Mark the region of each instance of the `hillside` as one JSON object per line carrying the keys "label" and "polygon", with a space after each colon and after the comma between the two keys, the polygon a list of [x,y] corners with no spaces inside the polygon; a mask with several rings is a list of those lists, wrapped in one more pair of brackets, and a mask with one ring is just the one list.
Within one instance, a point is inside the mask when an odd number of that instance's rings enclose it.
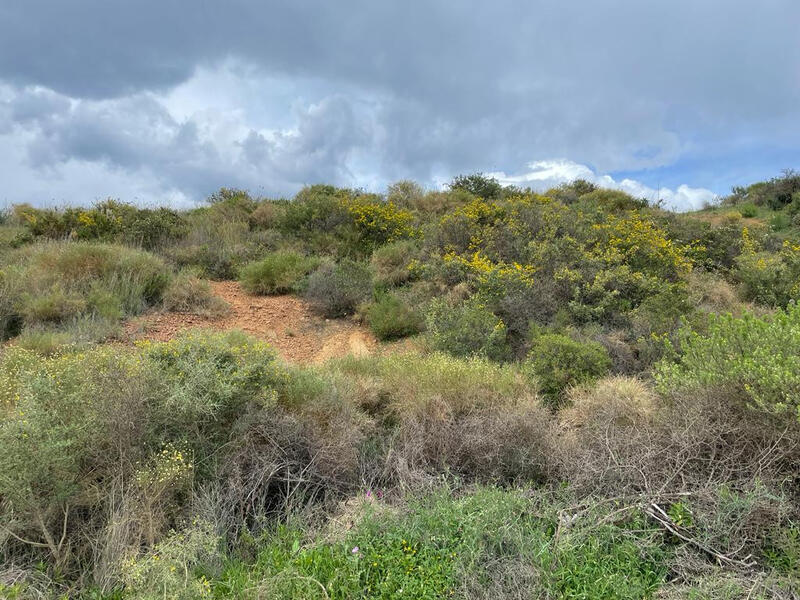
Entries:
{"label": "hillside", "polygon": [[580,180],[541,193],[505,186],[480,174],[456,177],[445,191],[427,191],[411,181],[396,182],[382,195],[324,185],[307,186],[291,199],[256,198],[241,190],[222,189],[196,209],[142,208],[111,200],[83,208],[44,209],[18,204],[0,218],[0,598],[796,598],[800,592],[800,207],[800,175],[789,171],[771,180],[736,189],[716,206],[682,215]]}

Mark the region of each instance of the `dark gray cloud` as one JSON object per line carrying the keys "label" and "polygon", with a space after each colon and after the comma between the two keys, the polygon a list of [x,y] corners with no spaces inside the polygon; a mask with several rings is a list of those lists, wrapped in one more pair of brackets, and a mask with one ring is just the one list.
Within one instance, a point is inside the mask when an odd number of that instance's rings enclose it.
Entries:
{"label": "dark gray cloud", "polygon": [[[756,3],[704,0],[501,1],[465,4],[456,0],[414,0],[399,2],[299,0],[295,2],[150,0],[30,0],[0,4],[0,142],[22,146],[22,151],[0,150],[0,161],[23,161],[12,170],[21,196],[32,187],[23,180],[86,165],[145,181],[147,188],[196,198],[217,184],[240,185],[285,194],[305,183],[323,180],[356,185],[376,185],[405,176],[428,182],[472,169],[517,173],[532,161],[562,158],[593,166],[594,172],[640,172],[644,178],[675,164],[684,165],[676,180],[702,186],[691,164],[717,160],[763,154],[765,148],[782,148],[781,156],[800,159],[800,4],[795,0],[766,0]],[[753,173],[739,167],[713,184],[730,183]]]}

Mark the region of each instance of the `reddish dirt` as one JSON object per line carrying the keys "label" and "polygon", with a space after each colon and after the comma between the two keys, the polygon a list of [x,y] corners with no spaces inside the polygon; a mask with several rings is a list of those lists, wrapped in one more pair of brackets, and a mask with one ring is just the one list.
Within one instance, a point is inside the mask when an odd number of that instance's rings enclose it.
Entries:
{"label": "reddish dirt", "polygon": [[269,342],[285,360],[297,363],[319,363],[331,358],[350,354],[361,356],[376,352],[381,345],[367,329],[348,319],[325,319],[312,313],[307,302],[294,296],[251,296],[244,292],[237,282],[212,282],[214,293],[224,299],[232,307],[228,315],[221,317],[207,317],[183,313],[150,313],[131,320],[126,325],[125,329],[130,338],[166,341],[182,330],[193,328],[211,328],[219,330],[239,329]]}

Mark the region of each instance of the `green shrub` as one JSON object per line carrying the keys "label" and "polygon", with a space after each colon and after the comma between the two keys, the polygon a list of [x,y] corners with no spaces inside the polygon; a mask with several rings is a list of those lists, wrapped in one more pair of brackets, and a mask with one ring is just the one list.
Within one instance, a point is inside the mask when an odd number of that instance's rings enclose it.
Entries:
{"label": "green shrub", "polygon": [[549,416],[540,404],[527,378],[513,365],[501,364],[477,357],[461,359],[440,353],[421,355],[414,352],[370,357],[347,357],[326,367],[336,388],[341,390],[346,400],[371,415],[385,426],[380,436],[370,439],[375,446],[364,465],[361,477],[406,485],[428,481],[446,472],[466,481],[490,482],[535,481],[545,480],[552,450],[548,444]]}
{"label": "green shrub", "polygon": [[422,316],[397,296],[392,294],[383,294],[366,309],[366,319],[370,328],[377,338],[381,340],[390,340],[405,337],[420,332],[423,326]]}
{"label": "green shrub", "polygon": [[[269,419],[280,422],[280,411],[274,406],[278,391],[286,387],[286,374],[268,346],[238,333],[215,334],[193,331],[166,343],[141,342],[136,349],[107,346],[45,358],[19,347],[8,348],[0,359],[0,524],[26,542],[18,542],[48,560],[63,573],[92,561],[93,551],[112,552],[110,559],[121,560],[120,552],[138,551],[144,543],[152,545],[185,515],[192,483],[212,480],[220,450],[230,439],[231,430],[248,405],[260,406]],[[107,540],[102,532],[108,528],[120,536]],[[68,525],[71,536],[68,542],[61,531]]]}
{"label": "green shrub", "polygon": [[372,292],[372,274],[366,264],[345,259],[338,263],[323,263],[309,278],[305,295],[315,310],[327,317],[340,317],[352,313],[359,304],[369,298]]}
{"label": "green shrub", "polygon": [[425,190],[416,182],[409,180],[402,180],[388,185],[386,197],[388,201],[400,207],[410,209],[415,209],[419,208],[424,200]]}
{"label": "green shrub", "polygon": [[224,280],[236,279],[241,268],[246,264],[262,257],[265,253],[276,249],[280,240],[274,231],[251,231],[246,219],[242,220],[220,220],[219,215],[206,210],[192,213],[188,218],[191,228],[185,239],[163,252],[179,267],[199,268],[203,275],[213,279]]}
{"label": "green shrub", "polygon": [[31,235],[53,239],[95,240],[109,242],[120,242],[150,250],[162,247],[166,244],[183,238],[187,233],[187,223],[179,213],[168,208],[144,209],[110,199],[97,204],[94,208],[38,209],[25,205],[14,207],[17,218],[27,228]]}
{"label": "green shrub", "polygon": [[351,222],[350,216],[341,201],[352,193],[348,190],[340,189],[326,185],[313,185],[302,189],[288,205],[279,222],[279,226],[285,231],[305,238],[311,233],[317,231],[333,232],[338,228]]}
{"label": "green shrub", "polygon": [[786,230],[791,226],[792,222],[790,216],[783,212],[779,212],[774,214],[770,220],[770,226],[772,230],[777,232]]}
{"label": "green shrub", "polygon": [[218,222],[247,221],[250,214],[256,209],[258,205],[257,201],[253,199],[247,191],[239,189],[222,187],[216,192],[210,195],[205,201],[207,205],[206,210],[212,219]]}
{"label": "green shrub", "polygon": [[476,197],[489,200],[502,198],[505,191],[504,187],[494,178],[479,172],[473,174],[456,176],[448,185],[450,190],[466,191]]}
{"label": "green shrub", "polygon": [[153,391],[153,381],[131,353],[121,353],[117,348],[104,347],[84,353],[70,354],[44,359],[27,350],[13,348],[4,353],[0,366],[0,493],[4,500],[0,513],[0,521],[20,537],[41,543],[51,562],[63,570],[70,561],[87,559],[82,553],[87,549],[75,540],[67,545],[62,537],[63,522],[67,523],[78,538],[91,531],[106,496],[89,492],[98,482],[109,481],[122,461],[136,461],[140,456],[131,445],[142,430],[137,426],[131,427],[130,423],[140,424],[145,403]]}
{"label": "green shrub", "polygon": [[153,250],[160,249],[169,244],[185,238],[188,233],[188,224],[183,216],[172,210],[163,207],[155,209],[139,209],[120,225],[121,233],[121,241],[129,245],[140,247],[147,250]]}
{"label": "green shrub", "polygon": [[412,226],[413,216],[410,212],[384,200],[379,196],[358,191],[321,185],[306,187],[298,193],[293,201],[287,204],[285,211],[279,221],[280,228],[285,232],[304,239],[315,249],[340,256],[367,257],[380,245],[413,236],[415,232]]}
{"label": "green shrub", "polygon": [[636,198],[620,190],[602,189],[597,189],[581,195],[579,198],[581,202],[589,204],[594,203],[608,210],[615,211],[621,211],[645,208],[647,205],[647,200]]}
{"label": "green shrub", "polygon": [[249,264],[242,269],[240,276],[240,281],[243,288],[251,294],[264,295],[280,294],[294,291],[307,274],[313,270],[317,264],[317,260],[289,250],[270,253],[259,261]]}
{"label": "green shrub", "polygon": [[463,360],[444,353],[421,354],[410,352],[366,357],[347,357],[329,364],[326,371],[341,374],[348,381],[360,384],[353,390],[353,401],[363,406],[371,413],[387,412],[409,419],[419,418],[427,413],[430,404],[440,402],[447,404],[447,414],[465,416],[477,410],[495,407],[510,407],[522,399],[532,397],[532,389],[526,377],[511,364],[500,364],[475,356]]}
{"label": "green shrub", "polygon": [[486,308],[476,299],[470,299],[455,306],[441,298],[431,303],[426,316],[426,322],[430,342],[433,348],[459,357],[482,356],[498,361],[507,360],[511,353],[507,338],[507,331],[504,323]]}
{"label": "green shrub", "polygon": [[758,208],[755,204],[751,202],[747,202],[736,207],[741,215],[746,218],[753,218],[757,216],[758,212]]}
{"label": "green shrub", "polygon": [[787,309],[770,316],[758,317],[746,312],[740,319],[729,315],[712,315],[707,330],[703,334],[685,329],[676,348],[677,362],[661,361],[656,372],[656,379],[664,391],[686,387],[699,389],[710,386],[728,388],[759,410],[800,419],[800,306],[791,303]]}
{"label": "green shrub", "polygon": [[734,273],[736,278],[742,285],[742,291],[745,299],[769,306],[786,306],[789,301],[797,298],[800,294],[798,286],[800,279],[800,264],[797,260],[794,252],[777,254],[768,252],[743,253],[735,259],[736,269]]}
{"label": "green shrub", "polygon": [[191,313],[210,316],[219,316],[226,313],[230,307],[226,302],[214,294],[208,281],[200,278],[191,271],[182,271],[174,278],[164,292],[163,301],[163,308],[168,311]]}
{"label": "green shrub", "polygon": [[178,337],[164,343],[140,342],[138,346],[152,363],[154,370],[166,387],[162,403],[165,410],[163,417],[169,422],[190,428],[192,422],[206,418],[218,421],[205,423],[208,428],[202,439],[197,439],[197,443],[205,446],[212,442],[214,434],[225,435],[225,421],[235,417],[235,412],[249,401],[267,401],[274,398],[274,387],[284,384],[284,374],[277,362],[275,352],[266,343],[258,342],[239,332],[214,333],[200,330],[189,330]]}
{"label": "green shrub", "polygon": [[579,342],[565,335],[553,333],[539,335],[534,338],[526,363],[527,367],[536,378],[541,391],[556,403],[568,387],[591,381],[604,375],[610,370],[611,362],[607,352],[603,346],[595,342]]}
{"label": "green shrub", "polygon": [[30,323],[45,322],[60,322],[72,318],[85,311],[87,307],[86,299],[78,292],[66,292],[59,283],[55,283],[53,287],[43,293],[31,294],[27,293],[23,296],[21,312],[25,321]]}

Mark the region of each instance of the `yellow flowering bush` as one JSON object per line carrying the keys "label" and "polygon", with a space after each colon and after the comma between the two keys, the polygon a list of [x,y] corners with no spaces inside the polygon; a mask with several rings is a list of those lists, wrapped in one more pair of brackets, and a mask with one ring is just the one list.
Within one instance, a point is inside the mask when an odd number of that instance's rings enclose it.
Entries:
{"label": "yellow flowering bush", "polygon": [[466,257],[452,253],[444,254],[443,261],[446,266],[454,266],[466,275],[466,279],[473,282],[478,290],[494,297],[504,294],[511,288],[528,288],[534,286],[536,269],[531,265],[523,265],[519,263],[496,263],[490,260],[478,250],[471,255]]}
{"label": "yellow flowering bush", "polygon": [[365,196],[357,196],[352,198],[347,198],[342,201],[344,207],[352,218],[353,222],[360,244],[366,249],[372,250],[384,244],[412,237],[416,234],[413,225],[414,218],[410,211],[398,207],[392,202],[385,202]]}
{"label": "yellow flowering bush", "polygon": [[666,232],[637,212],[631,212],[626,216],[621,218],[608,214],[606,222],[594,225],[595,237],[591,252],[609,266],[624,264],[637,271],[672,280],[689,273],[693,266],[686,248],[675,243],[667,237]]}
{"label": "yellow flowering bush", "polygon": [[506,213],[504,207],[498,202],[492,202],[481,199],[475,199],[442,217],[439,221],[437,235],[439,239],[438,244],[446,252],[462,253],[481,249],[488,231],[503,219]]}
{"label": "yellow flowering bush", "polygon": [[414,237],[417,233],[414,227],[414,218],[411,212],[377,196],[331,186],[317,185],[305,188],[298,193],[293,201],[289,203],[279,220],[278,226],[285,232],[309,242],[313,248],[343,255],[368,255],[379,246],[394,241]]}
{"label": "yellow flowering bush", "polygon": [[785,240],[779,252],[756,251],[753,244],[746,244],[747,250],[737,257],[735,275],[742,285],[746,299],[770,306],[785,307],[790,301],[800,299],[800,246]]}

